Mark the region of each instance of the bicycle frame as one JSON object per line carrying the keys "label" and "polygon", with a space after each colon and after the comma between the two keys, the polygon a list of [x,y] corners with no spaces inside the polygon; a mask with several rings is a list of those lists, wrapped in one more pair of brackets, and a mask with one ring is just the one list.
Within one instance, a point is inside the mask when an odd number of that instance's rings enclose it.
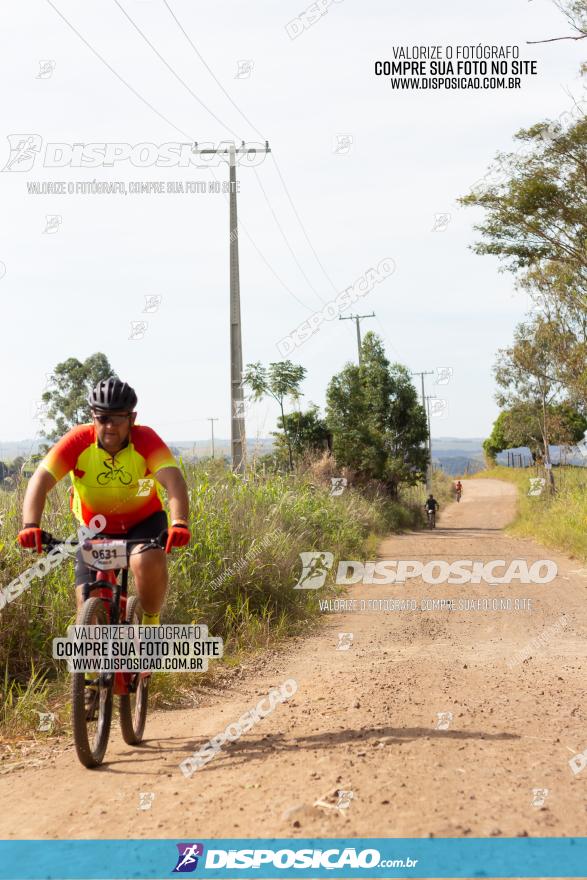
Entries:
{"label": "bicycle frame", "polygon": [[[103,761],[111,729],[114,695],[119,696],[119,718],[123,739],[129,746],[142,743],[147,714],[150,671],[100,671],[106,664],[100,663],[89,679],[85,670],[73,673],[71,681],[71,709],[73,737],[78,758],[86,768],[98,767]],[[83,540],[80,555],[89,579],[77,591],[83,600],[75,619],[88,625],[97,620],[111,626],[126,624],[129,609],[133,609],[132,623],[139,620],[141,606],[139,597],[128,598],[128,574],[132,545],[144,545],[135,549],[139,553],[154,548],[165,550],[168,531],[164,529],[156,538],[115,538],[103,534],[98,540]],[[45,532],[41,532],[41,544],[49,552],[66,543]],[[109,544],[98,551],[92,544]],[[95,729],[92,722],[98,722]]]}
{"label": "bicycle frame", "polygon": [[[128,595],[128,567],[116,570],[96,570],[96,580],[82,585],[82,594],[84,603],[90,596],[102,599],[108,625],[117,625],[126,621],[126,615]],[[114,676],[113,691],[115,695],[127,695],[136,691],[140,679],[150,677],[151,672],[143,672],[137,673],[116,671],[112,673],[104,673],[106,682],[109,676]],[[136,539],[126,543],[131,544],[143,543],[144,539]],[[120,571],[122,575],[119,581]]]}
{"label": "bicycle frame", "polygon": [[[117,625],[126,619],[127,596],[128,590],[128,569],[122,569],[122,579],[118,580],[117,574],[115,570],[98,571],[96,580],[83,585],[83,598],[84,602],[91,597],[96,597],[102,600],[105,610],[108,625]],[[139,677],[146,677],[150,673],[133,673],[116,671],[112,673],[104,673],[105,677],[114,674],[113,691],[114,695],[124,695],[135,692]]]}
{"label": "bicycle frame", "polygon": [[[116,570],[95,570],[96,580],[82,584],[82,594],[84,603],[90,597],[100,598],[103,604],[108,625],[117,625],[124,622],[126,618],[128,591],[128,567]],[[127,695],[135,691],[141,678],[150,677],[150,672],[135,673],[115,671],[114,673],[103,673],[105,681],[109,681],[108,677],[114,675],[113,690],[114,695]],[[137,539],[127,540],[127,545],[151,543],[163,548],[162,540],[167,533],[165,529],[156,541],[152,539]],[[42,542],[46,549],[51,549],[63,543],[48,533],[42,532]],[[119,581],[119,575],[122,570],[122,576]]]}
{"label": "bicycle frame", "polygon": [[84,602],[91,596],[97,597],[103,600],[107,618],[109,624],[116,625],[125,619],[126,611],[128,584],[128,569],[122,569],[122,580],[119,583],[116,570],[96,571],[97,576],[95,581],[83,584],[82,593]]}

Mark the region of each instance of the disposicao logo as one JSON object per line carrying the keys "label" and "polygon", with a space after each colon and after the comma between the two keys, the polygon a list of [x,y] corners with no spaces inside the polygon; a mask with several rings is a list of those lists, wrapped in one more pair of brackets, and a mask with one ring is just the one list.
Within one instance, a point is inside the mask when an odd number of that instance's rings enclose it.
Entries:
{"label": "disposicao logo", "polygon": [[203,856],[204,848],[203,843],[178,843],[177,846],[179,853],[176,865],[172,873],[182,873],[193,872],[197,868],[198,862],[198,857]]}
{"label": "disposicao logo", "polygon": [[[540,559],[533,562],[523,559],[513,559],[509,562],[503,560],[458,560],[451,562],[444,560],[431,560],[425,563],[419,560],[379,560],[371,562],[343,560],[339,562],[335,572],[334,583],[338,585],[355,585],[402,584],[411,579],[421,578],[425,584],[434,585],[445,583],[459,585],[471,583],[509,584],[516,580],[524,584],[544,584],[552,582],[558,573],[557,565],[553,560]],[[302,574],[293,589],[318,589],[325,585],[328,573],[333,570],[334,555],[323,550],[299,553],[302,563]]]}

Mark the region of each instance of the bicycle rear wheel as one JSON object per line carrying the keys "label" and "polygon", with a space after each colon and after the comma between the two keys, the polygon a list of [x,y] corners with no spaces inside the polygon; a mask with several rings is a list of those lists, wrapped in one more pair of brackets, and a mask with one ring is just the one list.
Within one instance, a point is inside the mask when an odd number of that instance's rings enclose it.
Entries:
{"label": "bicycle rear wheel", "polygon": [[[119,709],[120,723],[122,735],[125,742],[130,745],[137,745],[143,740],[148,704],[148,690],[149,678],[137,673],[136,684],[136,690],[132,693],[120,696]],[[126,623],[138,626],[141,622],[142,616],[142,609],[138,596],[133,596],[129,601],[127,607]]]}
{"label": "bicycle rear wheel", "polygon": [[[111,676],[107,685],[100,678],[92,679],[88,678],[85,673],[72,673],[72,721],[74,741],[79,760],[86,768],[93,768],[102,764],[109,738],[111,723],[113,698],[112,691],[113,681]],[[87,599],[78,615],[76,623],[80,625],[106,625],[108,621],[102,600],[95,597]],[[86,705],[86,692],[89,687],[95,692],[92,709],[89,714]]]}

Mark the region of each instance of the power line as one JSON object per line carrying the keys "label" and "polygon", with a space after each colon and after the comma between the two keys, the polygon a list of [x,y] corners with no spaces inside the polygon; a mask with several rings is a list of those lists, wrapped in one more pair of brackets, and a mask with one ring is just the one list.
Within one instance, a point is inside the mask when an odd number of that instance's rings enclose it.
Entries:
{"label": "power line", "polygon": [[158,110],[112,67],[109,63],[85,38],[54,4],[51,0],[45,0],[94,55],[144,104],[174,129],[192,141],[194,137],[190,135],[177,126],[163,114]]}
{"label": "power line", "polygon": [[176,23],[201,62],[205,67],[223,93],[232,105],[243,118],[248,125],[264,140],[267,139],[252,122],[248,118],[236,103],[215,74],[213,70],[202,55],[179,20],[167,1],[167,0],[162,0]]}
{"label": "power line", "polygon": [[223,127],[227,129],[235,138],[240,139],[240,136],[229,126],[220,119],[199,97],[167,61],[133,19],[127,12],[118,0],[114,0],[114,2],[134,28],[141,36],[161,61],[173,75],[184,87],[197,102],[204,109]]}
{"label": "power line", "polygon": [[[266,138],[254,124],[238,106],[197,47],[166,0],[162,1],[198,58],[231,104],[254,131],[264,139]],[[276,158],[274,150],[272,156],[279,179],[299,225],[317,263],[335,293],[340,292],[329,275],[315,249],[290,193]],[[270,203],[267,195],[256,172],[257,178],[276,224],[292,256],[306,281],[316,296],[324,303],[325,301],[316,290],[304,271],[285,234]],[[270,267],[282,285],[297,301],[310,311],[309,307],[304,305],[299,299],[284,283]],[[375,317],[385,338],[387,335],[380,319]],[[119,5],[118,0],[114,1]],[[140,29],[135,25],[141,34]]]}
{"label": "power line", "polygon": [[279,275],[263,254],[250,234],[247,230],[243,223],[239,220],[238,228],[242,229],[256,251],[258,255],[268,268],[282,287],[304,308],[311,312],[313,310],[297,296]]}
{"label": "power line", "polygon": [[272,156],[279,177],[289,202],[296,217],[308,244],[317,262],[326,278],[331,285],[335,293],[338,293],[338,289],[328,274],[319,257],[310,239],[292,198],[274,154]]}
{"label": "power line", "polygon": [[[264,139],[265,137],[254,124],[248,118],[232,98],[194,43],[170,6],[167,0],[163,0],[163,2],[199,59],[204,65],[212,77],[223,93],[248,124]],[[276,159],[273,151],[272,156],[279,177],[289,202],[311,250],[317,262],[328,281],[332,286],[335,293],[338,293],[336,286],[329,276],[318,255],[310,239],[292,198]]]}
{"label": "power line", "polygon": [[321,301],[324,305],[326,301],[317,291],[308,277],[303,267],[299,261],[287,237],[271,204],[256,168],[253,168],[257,181],[266,201],[273,218],[283,238],[285,243],[304,278],[311,289],[314,293]]}
{"label": "power line", "polygon": [[[248,124],[264,139],[266,138],[238,106],[197,47],[166,0],[162,1],[198,58],[231,104]],[[272,155],[277,173],[291,207],[306,240],[321,270],[335,293],[339,292],[335,284],[327,272],[312,243],[290,193],[276,158],[273,150]],[[258,175],[255,168],[255,175],[273,218],[295,262],[313,293],[325,304],[325,299],[317,292],[300,263],[279,221]],[[261,253],[244,227],[245,232],[264,261],[269,267],[281,285],[302,305],[309,311],[313,310],[302,302],[279,277]],[[174,74],[186,87],[191,94],[194,94],[178,75]],[[385,335],[382,323],[377,319]],[[140,34],[142,30],[135,25]],[[119,1],[114,1],[120,6]],[[235,133],[227,126],[228,130]],[[132,21],[126,12],[126,16]],[[164,62],[169,68],[168,63]]]}
{"label": "power line", "polygon": [[[57,7],[51,0],[45,0],[84,44],[110,71],[121,82],[146,106],[160,118],[173,128],[191,141],[195,141],[194,137],[175,124],[137,91],[90,43]],[[280,169],[274,157],[276,169],[289,201],[306,239],[319,265],[335,292],[339,292],[320,260],[311,242],[288,189]],[[174,75],[187,89],[204,109],[208,109],[212,116],[223,125],[225,124],[204,104],[161,55],[119,3],[115,0],[120,9],[146,41],[151,48]],[[311,312],[311,308],[301,301],[298,297],[281,278],[262,252],[242,222],[238,225],[245,233],[259,256],[280,284],[298,303]],[[197,49],[167,4],[166,5],[197,55],[203,60]],[[217,180],[216,176],[210,168],[213,179]],[[206,68],[211,71],[208,64],[204,61]],[[230,132],[234,132],[230,127],[226,126]],[[213,72],[214,79],[218,82]],[[227,94],[224,88],[221,89]],[[257,128],[253,127],[258,133]]]}
{"label": "power line", "polygon": [[[156,108],[123,77],[110,64],[89,42],[54,4],[51,0],[45,0],[84,44],[111,72],[114,76],[146,106],[173,129],[179,132],[191,142],[195,140],[194,136],[186,132],[175,124]],[[257,245],[242,221],[238,225],[244,232],[259,256],[272,273],[280,285],[301,305],[310,311],[312,310],[304,303],[298,297],[281,278]],[[210,169],[214,180],[218,180],[212,169]]]}
{"label": "power line", "polygon": [[[221,120],[199,97],[167,61],[150,40],[139,26],[123,7],[118,0],[114,0],[114,2],[160,60],[188,92],[203,108],[209,112],[211,116],[237,138],[240,137],[232,128]],[[273,210],[270,205],[273,217],[296,263],[301,270],[306,280],[315,294],[321,299],[308,279],[286,237]],[[207,64],[189,37],[168,5],[166,4],[174,19],[178,24],[194,50],[207,69],[211,72],[211,68]],[[274,272],[275,275],[285,288],[297,301],[311,312],[312,310],[309,306],[305,305]],[[264,196],[269,205],[269,200],[262,186],[255,168],[255,173],[262,190]],[[224,94],[229,95],[224,88],[223,88]],[[216,82],[218,82],[213,73],[212,74]],[[256,248],[259,254],[261,252]],[[258,130],[253,126],[257,132]]]}
{"label": "power line", "polygon": [[[195,100],[205,109],[209,112],[212,117],[229,131],[235,137],[239,138],[238,134],[228,125],[221,120],[198,96],[168,62],[149,39],[140,27],[122,6],[119,0],[114,0],[115,3],[135,29],[167,68]],[[269,206],[274,220],[289,250],[307,282],[314,293],[324,303],[325,301],[317,292],[308,278],[293,250],[275,214],[255,169],[255,174],[265,198]],[[194,44],[167,3],[165,3],[168,9],[200,60],[211,74],[224,93],[235,107],[239,109],[216,77],[212,70]],[[308,306],[304,306],[307,310],[312,311]],[[254,125],[254,130],[259,132]]]}

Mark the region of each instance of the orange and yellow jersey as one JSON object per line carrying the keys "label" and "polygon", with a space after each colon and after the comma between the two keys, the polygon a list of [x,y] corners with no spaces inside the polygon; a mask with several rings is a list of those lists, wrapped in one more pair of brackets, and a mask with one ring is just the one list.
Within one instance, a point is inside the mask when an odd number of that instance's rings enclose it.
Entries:
{"label": "orange and yellow jersey", "polygon": [[88,525],[92,517],[100,514],[106,518],[105,534],[122,534],[137,523],[163,508],[161,490],[153,476],[162,468],[178,466],[170,450],[159,436],[149,426],[132,426],[127,445],[113,457],[99,445],[94,425],[90,424],[75,427],[62,437],[47,454],[41,464],[58,482],[69,472],[72,483],[72,510],[79,522]]}

